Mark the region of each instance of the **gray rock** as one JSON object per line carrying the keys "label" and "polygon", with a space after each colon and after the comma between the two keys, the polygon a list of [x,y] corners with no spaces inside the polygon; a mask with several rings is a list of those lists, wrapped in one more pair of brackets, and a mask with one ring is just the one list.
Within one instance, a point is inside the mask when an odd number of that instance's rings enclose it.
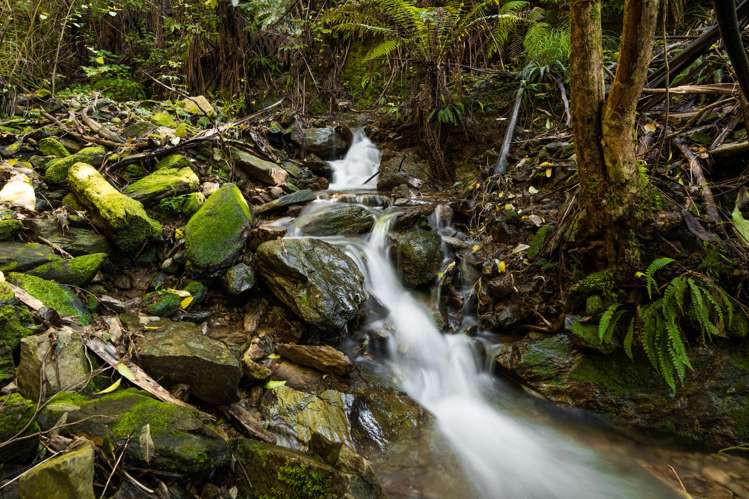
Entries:
{"label": "gray rock", "polygon": [[46,263],[58,261],[63,259],[56,254],[52,248],[46,245],[34,243],[4,242],[0,242],[0,271],[4,272],[13,271],[22,272]]}
{"label": "gray rock", "polygon": [[238,360],[224,343],[203,335],[197,325],[186,322],[175,322],[165,320],[152,324],[159,329],[146,332],[137,340],[137,355],[142,366],[151,376],[168,384],[185,384],[189,386],[192,394],[203,401],[218,405],[231,403],[238,399],[237,390],[242,374],[242,366]]}
{"label": "gray rock", "polygon": [[252,179],[269,185],[280,185],[285,184],[288,179],[288,172],[276,164],[269,161],[264,160],[244,151],[235,148],[231,148],[231,153],[237,165]]}
{"label": "gray rock", "polygon": [[348,149],[350,142],[344,135],[341,130],[332,127],[314,128],[307,128],[295,127],[291,134],[291,139],[302,151],[303,155],[311,153],[327,160],[335,159],[344,155]]}
{"label": "gray rock", "polygon": [[94,480],[94,448],[89,442],[77,449],[63,453],[37,465],[22,475],[19,481],[19,492],[22,499],[95,499],[93,484]]}
{"label": "gray rock", "polygon": [[294,221],[293,226],[303,234],[313,236],[331,236],[335,235],[348,236],[358,235],[369,231],[374,223],[374,215],[365,207],[360,205],[343,203],[315,205],[314,209],[301,215]]}
{"label": "gray rock", "polygon": [[260,214],[284,208],[285,207],[297,204],[303,204],[312,201],[316,198],[316,194],[309,189],[304,189],[280,197],[274,200],[259,206],[255,210],[256,214]]}
{"label": "gray rock", "polygon": [[228,269],[224,276],[224,283],[230,295],[239,295],[253,288],[256,281],[255,275],[251,267],[243,263],[239,263]]}
{"label": "gray rock", "polygon": [[74,256],[78,256],[97,253],[110,253],[111,250],[106,238],[102,235],[90,230],[76,227],[68,227],[64,232],[60,230],[59,224],[55,221],[51,219],[38,219],[28,221],[34,233],[38,237],[42,237]]}
{"label": "gray rock", "polygon": [[314,368],[325,373],[337,375],[345,375],[349,373],[353,370],[353,365],[349,358],[342,352],[330,346],[324,345],[318,346],[287,344],[280,344],[276,346],[277,352],[282,356],[300,365]]}
{"label": "gray rock", "polygon": [[429,230],[417,229],[405,233],[393,234],[393,254],[401,273],[404,284],[410,287],[417,287],[433,283],[439,271],[442,261],[441,240],[438,234]]}
{"label": "gray rock", "polygon": [[274,294],[296,314],[307,323],[329,331],[344,331],[348,322],[356,316],[360,306],[367,298],[363,286],[364,279],[356,265],[343,251],[328,243],[317,239],[300,238],[271,241],[261,244],[256,253],[256,267],[262,278]]}

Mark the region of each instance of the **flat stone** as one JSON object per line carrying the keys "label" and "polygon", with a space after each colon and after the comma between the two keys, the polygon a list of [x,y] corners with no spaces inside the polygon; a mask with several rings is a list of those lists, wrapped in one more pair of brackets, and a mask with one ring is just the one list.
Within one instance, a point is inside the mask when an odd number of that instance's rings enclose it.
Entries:
{"label": "flat stone", "polygon": [[354,366],[347,356],[342,352],[330,346],[325,345],[317,346],[286,344],[278,344],[276,347],[277,352],[282,356],[300,365],[314,368],[325,373],[337,375],[345,375],[351,372]]}
{"label": "flat stone", "polygon": [[95,458],[94,449],[91,444],[87,443],[79,448],[59,455],[34,467],[22,475],[19,481],[19,494],[22,499],[94,499],[94,462]]}
{"label": "flat stone", "polygon": [[50,246],[36,243],[0,242],[0,271],[4,272],[13,271],[22,272],[46,263],[63,260],[54,251]]}
{"label": "flat stone", "polygon": [[255,213],[260,214],[280,209],[297,204],[304,204],[316,199],[316,195],[311,189],[303,189],[292,193],[284,195],[274,200],[261,205],[256,208]]}
{"label": "flat stone", "polygon": [[70,259],[47,263],[34,268],[26,273],[28,274],[61,283],[76,286],[84,286],[90,282],[98,272],[109,256],[105,253],[95,253],[95,254],[79,256]]}
{"label": "flat stone", "polygon": [[294,221],[293,227],[302,234],[310,236],[353,236],[368,232],[374,224],[374,215],[365,207],[360,205],[344,203],[334,203],[330,204],[321,204],[304,213]]}
{"label": "flat stone", "polygon": [[22,288],[31,295],[39,300],[47,307],[53,310],[63,317],[71,317],[77,320],[81,325],[87,325],[91,323],[92,317],[87,307],[69,287],[52,280],[49,280],[27,274],[13,273],[9,273],[7,277],[10,282]]}
{"label": "flat stone", "polygon": [[152,204],[166,197],[184,194],[195,191],[199,188],[200,180],[190,167],[185,167],[180,169],[172,168],[166,168],[160,169],[140,179],[126,187],[123,191],[124,194],[147,205]]}
{"label": "flat stone", "polygon": [[288,179],[288,172],[275,163],[260,158],[244,151],[232,147],[231,153],[237,165],[249,176],[254,180],[270,185],[282,185],[286,183]]}

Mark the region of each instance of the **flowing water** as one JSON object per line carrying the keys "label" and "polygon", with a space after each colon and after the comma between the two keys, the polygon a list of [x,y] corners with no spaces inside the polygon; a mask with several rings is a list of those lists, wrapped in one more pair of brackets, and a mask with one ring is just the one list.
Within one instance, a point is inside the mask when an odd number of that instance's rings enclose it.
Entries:
{"label": "flowing water", "polygon": [[[366,238],[328,238],[343,248],[357,263],[365,276],[368,291],[387,311],[386,321],[392,334],[389,340],[387,366],[396,378],[401,389],[433,416],[437,430],[449,447],[463,470],[466,480],[458,494],[463,497],[506,498],[582,498],[669,497],[666,492],[631,470],[625,471],[588,446],[548,425],[523,418],[514,397],[502,396],[498,385],[476,354],[475,341],[464,334],[443,335],[439,330],[428,307],[402,285],[396,269],[388,255],[388,234],[398,215],[397,209],[371,208],[377,221]],[[331,163],[335,173],[331,190],[363,189],[362,183],[377,171],[380,153],[371,141],[359,131],[346,158]],[[314,202],[308,210],[314,210],[330,200]],[[350,194],[344,201],[353,201]]]}

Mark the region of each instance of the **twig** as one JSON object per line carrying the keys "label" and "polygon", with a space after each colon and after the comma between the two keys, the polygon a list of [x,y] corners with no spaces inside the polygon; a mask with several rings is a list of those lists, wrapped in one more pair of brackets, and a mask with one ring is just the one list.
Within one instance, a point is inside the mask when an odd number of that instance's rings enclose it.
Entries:
{"label": "twig", "polygon": [[702,197],[705,203],[707,213],[710,219],[719,226],[721,223],[721,219],[714,200],[713,194],[705,177],[698,157],[691,151],[682,139],[676,138],[673,142],[687,160],[691,174],[701,190]]}
{"label": "twig", "polygon": [[108,477],[101,494],[100,493],[99,499],[103,499],[107,491],[109,485],[116,471],[124,456],[126,450],[133,435],[130,435],[126,441],[123,448],[118,457]]}
{"label": "twig", "polygon": [[501,175],[506,172],[508,164],[508,157],[522,102],[522,100],[526,84],[526,80],[523,78],[517,91],[514,105],[510,122],[507,128],[500,153],[494,169],[494,175]]}

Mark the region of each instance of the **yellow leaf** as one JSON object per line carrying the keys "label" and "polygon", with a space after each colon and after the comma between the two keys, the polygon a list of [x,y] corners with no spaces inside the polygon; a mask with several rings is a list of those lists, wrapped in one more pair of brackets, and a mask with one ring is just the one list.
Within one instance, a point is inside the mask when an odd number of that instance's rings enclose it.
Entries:
{"label": "yellow leaf", "polygon": [[474,244],[471,249],[472,253],[474,253],[478,252],[481,248],[482,247],[478,244]]}
{"label": "yellow leaf", "polygon": [[551,168],[547,168],[545,171],[545,174],[547,178],[550,178],[552,175],[552,170]]}
{"label": "yellow leaf", "polygon": [[549,161],[543,161],[539,166],[539,168],[548,168],[553,166],[553,163]]}
{"label": "yellow leaf", "polygon": [[148,330],[157,330],[161,328],[158,326],[149,326],[147,325],[143,327],[145,328],[143,329]]}
{"label": "yellow leaf", "polygon": [[514,210],[514,206],[512,204],[508,203],[504,205],[504,209],[507,211],[509,211]]}
{"label": "yellow leaf", "polygon": [[97,56],[95,60],[96,63],[101,65],[105,64],[105,60],[103,56]]}
{"label": "yellow leaf", "polygon": [[188,308],[192,302],[193,301],[193,297],[192,296],[188,296],[188,297],[183,298],[180,303],[180,306],[183,310]]}
{"label": "yellow leaf", "polygon": [[275,360],[280,359],[280,355],[273,353],[275,354],[271,354],[266,358],[273,360]]}
{"label": "yellow leaf", "polygon": [[116,367],[117,372],[119,373],[124,377],[129,380],[132,381],[136,378],[136,376],[128,366],[122,363],[118,363]]}
{"label": "yellow leaf", "polygon": [[649,133],[653,133],[656,131],[657,127],[655,123],[654,123],[651,122],[644,125],[644,130]]}
{"label": "yellow leaf", "polygon": [[286,381],[284,380],[281,381],[277,380],[270,380],[263,386],[267,389],[272,390],[286,385]]}
{"label": "yellow leaf", "polygon": [[497,263],[497,268],[499,273],[505,273],[507,269],[507,265],[505,261],[504,260],[500,261],[495,260]]}
{"label": "yellow leaf", "polygon": [[115,382],[108,387],[100,391],[96,392],[96,395],[102,395],[110,393],[115,391],[120,386],[122,378],[118,378]]}

